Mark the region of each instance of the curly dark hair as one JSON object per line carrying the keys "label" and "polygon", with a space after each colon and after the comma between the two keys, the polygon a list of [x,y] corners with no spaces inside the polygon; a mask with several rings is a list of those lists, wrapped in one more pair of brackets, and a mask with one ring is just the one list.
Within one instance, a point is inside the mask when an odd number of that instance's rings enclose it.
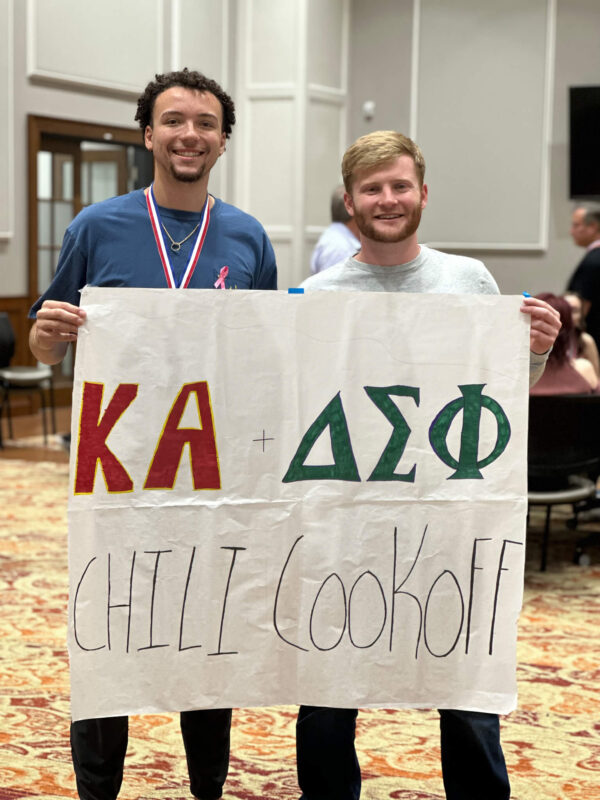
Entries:
{"label": "curly dark hair", "polygon": [[138,122],[143,133],[147,126],[152,126],[152,118],[154,106],[157,97],[166,90],[175,86],[179,86],[203,92],[210,92],[220,101],[223,113],[223,128],[226,138],[229,138],[235,121],[235,109],[233,100],[221,87],[218,83],[198,72],[184,68],[184,70],[155,75],[155,80],[148,83],[143,93],[139,98],[137,104],[137,111],[134,119]]}

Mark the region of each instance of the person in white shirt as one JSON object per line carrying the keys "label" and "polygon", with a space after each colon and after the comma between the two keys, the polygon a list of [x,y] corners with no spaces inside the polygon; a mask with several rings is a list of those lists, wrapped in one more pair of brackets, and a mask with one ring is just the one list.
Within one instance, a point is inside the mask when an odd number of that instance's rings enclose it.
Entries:
{"label": "person in white shirt", "polygon": [[326,269],[331,266],[358,252],[360,245],[358,238],[358,229],[355,221],[345,208],[344,197],[345,189],[343,185],[339,185],[334,189],[331,199],[331,216],[332,222],[321,235],[313,251],[311,258],[311,272],[314,274]]}

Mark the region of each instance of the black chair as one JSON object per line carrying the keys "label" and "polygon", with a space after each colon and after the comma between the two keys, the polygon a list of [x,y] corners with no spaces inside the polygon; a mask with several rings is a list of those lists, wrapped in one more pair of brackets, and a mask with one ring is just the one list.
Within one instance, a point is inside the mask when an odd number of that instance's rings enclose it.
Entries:
{"label": "black chair", "polygon": [[15,336],[9,316],[4,312],[0,312],[0,448],[2,444],[2,418],[5,411],[8,423],[9,436],[13,439],[13,432],[10,399],[12,393],[38,391],[40,395],[41,403],[44,443],[47,444],[48,426],[46,417],[48,404],[50,408],[50,415],[52,426],[52,432],[56,434],[56,428],[53,377],[52,368],[46,365],[39,365],[35,367],[9,365],[15,353]]}
{"label": "black chair", "polygon": [[543,535],[540,570],[546,570],[552,505],[569,504],[573,507],[574,518],[569,527],[576,528],[578,509],[581,503],[595,496],[597,478],[600,471],[600,395],[587,395],[574,395],[529,396],[528,466],[528,506],[546,506],[546,515]]}

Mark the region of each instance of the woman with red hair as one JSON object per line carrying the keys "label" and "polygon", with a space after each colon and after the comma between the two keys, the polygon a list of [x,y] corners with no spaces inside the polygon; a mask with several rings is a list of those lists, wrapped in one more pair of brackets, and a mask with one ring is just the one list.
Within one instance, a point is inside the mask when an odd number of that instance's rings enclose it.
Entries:
{"label": "woman with red hair", "polygon": [[574,329],[570,304],[565,298],[544,292],[537,295],[537,298],[545,301],[560,313],[561,329],[555,341],[547,361],[545,370],[539,381],[530,389],[530,394],[539,395],[572,394],[594,393],[598,391],[599,382],[592,364],[585,358],[571,358]]}

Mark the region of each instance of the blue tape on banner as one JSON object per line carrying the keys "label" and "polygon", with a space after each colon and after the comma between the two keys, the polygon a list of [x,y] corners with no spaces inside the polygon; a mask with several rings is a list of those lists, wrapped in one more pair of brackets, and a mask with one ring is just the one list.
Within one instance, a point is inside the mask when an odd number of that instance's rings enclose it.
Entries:
{"label": "blue tape on banner", "polygon": [[303,294],[304,292],[304,288],[303,288],[297,287],[299,288],[288,288],[288,293],[291,294]]}

